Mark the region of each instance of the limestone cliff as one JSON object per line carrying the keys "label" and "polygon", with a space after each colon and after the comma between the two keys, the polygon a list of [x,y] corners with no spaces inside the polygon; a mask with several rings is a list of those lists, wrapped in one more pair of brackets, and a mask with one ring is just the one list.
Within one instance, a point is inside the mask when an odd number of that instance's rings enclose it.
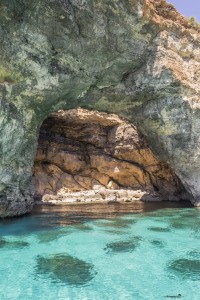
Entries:
{"label": "limestone cliff", "polygon": [[0,7],[0,128],[1,141],[0,148],[0,215],[5,216],[21,214],[30,211],[33,202],[31,180],[33,163],[36,151],[39,128],[46,117],[53,112],[81,107],[118,114],[136,124],[148,141],[151,148],[156,155],[171,166],[189,192],[193,195],[190,200],[198,205],[200,198],[200,154],[199,147],[200,131],[199,106],[200,84],[200,40],[199,29],[194,27],[170,5],[163,0],[70,0],[1,0]]}
{"label": "limestone cliff", "polygon": [[[182,200],[190,198],[177,177],[167,164],[155,157],[144,139],[135,126],[113,114],[113,115],[80,109],[73,110],[60,111],[49,116],[41,126],[36,157],[34,166],[33,177],[36,190],[36,197],[47,199],[47,195],[56,195],[56,199],[60,196],[65,197],[70,192],[93,190],[99,191],[103,189],[114,190],[119,190],[123,189],[123,198],[126,199],[124,189],[135,191],[132,195],[145,200]],[[80,200],[84,200],[84,193],[82,193],[82,198],[79,194]],[[100,197],[93,195],[94,200]],[[108,194],[112,194],[110,190]]]}

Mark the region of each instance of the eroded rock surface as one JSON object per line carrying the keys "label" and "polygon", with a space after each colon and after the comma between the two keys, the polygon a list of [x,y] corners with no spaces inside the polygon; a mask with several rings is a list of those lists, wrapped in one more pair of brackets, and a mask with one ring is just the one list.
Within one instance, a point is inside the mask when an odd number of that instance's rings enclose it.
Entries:
{"label": "eroded rock surface", "polygon": [[[59,199],[65,201],[72,201],[119,200],[131,200],[135,199],[152,200],[179,200],[188,199],[189,197],[178,178],[168,165],[156,158],[142,136],[138,131],[137,127],[113,114],[102,113],[95,111],[90,111],[83,109],[76,109],[67,111],[60,111],[49,116],[44,122],[41,128],[39,137],[38,146],[34,167],[33,177],[36,189],[36,197],[46,200]],[[80,191],[89,191],[86,193],[80,193]],[[47,195],[56,195],[56,197],[50,197]]]}
{"label": "eroded rock surface", "polygon": [[153,150],[160,159],[168,162],[189,192],[193,195],[192,202],[197,205],[200,203],[200,112],[199,108],[200,88],[200,39],[199,30],[185,18],[176,12],[174,8],[163,0],[118,0],[114,1],[100,0],[50,0],[0,0],[0,134],[1,138],[0,151],[0,217],[22,214],[31,210],[33,203],[33,190],[31,186],[32,168],[36,150],[39,128],[46,117],[53,112],[80,107],[114,113],[124,117],[137,124]]}

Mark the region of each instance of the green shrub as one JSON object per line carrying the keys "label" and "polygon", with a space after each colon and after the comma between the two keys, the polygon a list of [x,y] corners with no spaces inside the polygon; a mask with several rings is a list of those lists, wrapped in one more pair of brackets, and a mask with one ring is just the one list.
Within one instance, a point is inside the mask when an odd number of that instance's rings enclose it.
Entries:
{"label": "green shrub", "polygon": [[194,16],[193,16],[189,18],[189,21],[191,26],[196,28],[200,28],[200,25],[197,21]]}

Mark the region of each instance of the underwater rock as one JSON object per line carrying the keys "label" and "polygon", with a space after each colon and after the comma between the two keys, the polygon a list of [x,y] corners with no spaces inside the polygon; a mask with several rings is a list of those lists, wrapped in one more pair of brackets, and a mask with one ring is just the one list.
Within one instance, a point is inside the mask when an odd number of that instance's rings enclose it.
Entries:
{"label": "underwater rock", "polygon": [[29,243],[25,241],[16,240],[10,241],[12,240],[7,240],[3,238],[0,238],[0,249],[3,248],[14,250],[14,249],[18,249],[18,248],[20,249],[26,247],[30,246],[29,245]]}
{"label": "underwater rock", "polygon": [[156,232],[169,232],[172,230],[170,228],[162,227],[148,227],[148,230]]}
{"label": "underwater rock", "polygon": [[169,268],[173,273],[171,274],[176,274],[181,276],[182,278],[191,280],[198,281],[200,280],[200,260],[196,259],[177,259],[170,263]]}
{"label": "underwater rock", "polygon": [[165,243],[161,240],[151,240],[150,243],[154,246],[158,247],[159,248],[164,248],[165,247]]}
{"label": "underwater rock", "polygon": [[122,240],[114,242],[108,243],[104,249],[106,251],[109,253],[132,252],[139,246],[139,242],[141,241],[141,237],[139,237],[135,236],[128,240]]}
{"label": "underwater rock", "polygon": [[95,275],[94,269],[93,265],[89,263],[72,256],[65,254],[57,254],[48,257],[38,256],[36,260],[37,262],[36,273],[44,276],[48,276],[50,278],[54,281],[59,281],[65,284],[73,285],[77,286],[84,285],[91,281]]}

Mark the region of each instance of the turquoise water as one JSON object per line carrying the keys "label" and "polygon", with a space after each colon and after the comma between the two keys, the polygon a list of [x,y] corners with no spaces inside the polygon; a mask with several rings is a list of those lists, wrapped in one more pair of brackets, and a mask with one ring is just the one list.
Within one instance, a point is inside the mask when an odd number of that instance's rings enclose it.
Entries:
{"label": "turquoise water", "polygon": [[35,299],[49,300],[62,299],[82,300],[87,299],[132,299],[136,300],[143,299],[153,300],[158,299],[175,299],[200,300],[200,210],[193,208],[166,208],[150,212],[109,216],[104,218],[90,219],[86,216],[71,215],[63,213],[48,211],[20,218],[2,221],[0,227],[0,299],[18,299],[22,300]]}

